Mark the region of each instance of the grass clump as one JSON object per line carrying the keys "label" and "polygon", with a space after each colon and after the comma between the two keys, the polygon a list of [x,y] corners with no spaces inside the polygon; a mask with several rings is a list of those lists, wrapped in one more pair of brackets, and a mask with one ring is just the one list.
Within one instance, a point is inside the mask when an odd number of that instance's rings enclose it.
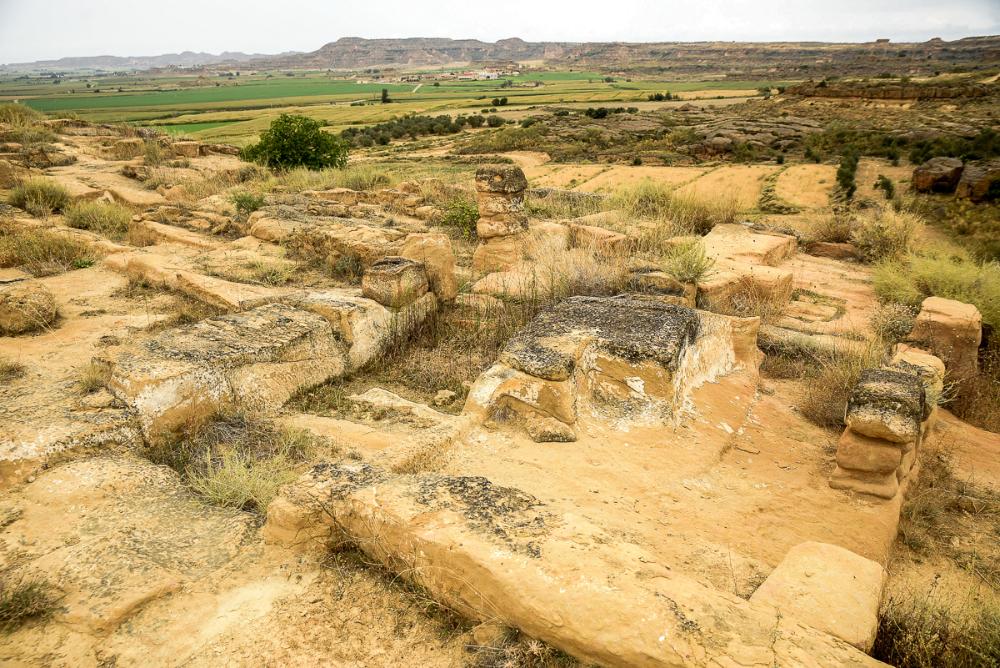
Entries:
{"label": "grass clump", "polygon": [[9,382],[16,379],[24,376],[26,372],[26,367],[22,364],[18,362],[10,360],[4,357],[0,356],[0,384]]}
{"label": "grass clump", "polygon": [[129,230],[132,214],[130,209],[120,204],[109,202],[93,201],[75,203],[65,208],[65,216],[70,227],[92,231],[114,239],[121,239],[125,237]]}
{"label": "grass clump", "polygon": [[669,188],[661,184],[646,180],[635,186],[618,190],[604,203],[607,208],[618,210],[628,218],[655,222],[659,223],[645,245],[655,246],[671,236],[690,234],[705,235],[716,225],[736,223],[738,210],[735,201],[731,199],[714,202],[706,202],[690,197],[678,196]]}
{"label": "grass clump", "polygon": [[476,202],[471,198],[455,194],[444,206],[438,224],[452,231],[461,237],[470,241],[476,239],[476,226],[479,219],[479,212]]}
{"label": "grass clump", "polygon": [[92,362],[82,369],[78,381],[79,389],[82,394],[91,394],[105,387],[110,377],[110,367]]}
{"label": "grass clump", "polygon": [[95,259],[89,247],[83,242],[70,236],[42,229],[11,228],[0,226],[0,267],[18,267],[37,277],[56,274],[67,270],[91,266]]}
{"label": "grass clump", "polygon": [[896,210],[891,207],[880,207],[862,213],[858,218],[851,232],[851,242],[857,247],[860,257],[867,262],[877,262],[890,260],[903,256],[910,249],[915,233],[921,222],[917,216],[909,212]]}
{"label": "grass clump", "polygon": [[50,616],[56,609],[58,599],[51,584],[42,579],[23,579],[16,581],[6,578],[0,581],[0,630],[9,633],[31,619],[44,619]]}
{"label": "grass clump", "polygon": [[862,371],[867,369],[880,367],[885,354],[884,344],[879,340],[855,345],[837,352],[817,353],[813,364],[806,368],[806,382],[797,407],[802,415],[815,424],[824,427],[834,429],[842,428],[844,424],[844,412],[849,397]]}
{"label": "grass clump", "polygon": [[61,210],[69,203],[69,193],[63,186],[49,179],[36,177],[28,180],[13,188],[8,197],[8,203],[22,209],[35,216],[44,217]]}
{"label": "grass clump", "polygon": [[272,422],[241,408],[228,408],[208,415],[194,416],[175,430],[155,435],[147,447],[145,455],[155,463],[166,465],[181,473],[193,488],[212,502],[262,515],[280,487],[295,478],[299,464],[304,461],[315,444],[314,439],[305,432],[287,430],[279,427]]}
{"label": "grass clump", "polygon": [[873,332],[881,339],[891,344],[897,343],[905,338],[913,328],[915,317],[917,311],[912,307],[904,304],[891,303],[877,305],[870,317],[869,322]]}
{"label": "grass clump", "polygon": [[8,103],[4,104],[0,104],[0,123],[6,124],[15,127],[22,127],[37,124],[47,119],[46,116],[42,113],[26,105],[15,103]]}
{"label": "grass clump", "polygon": [[853,228],[853,224],[848,217],[835,215],[831,215],[820,218],[810,225],[805,235],[809,241],[836,243],[850,242]]}
{"label": "grass clump", "polygon": [[667,249],[664,259],[664,271],[682,283],[698,283],[710,275],[714,266],[714,260],[706,255],[704,244],[699,240],[690,240],[673,245]]}
{"label": "grass clump", "polygon": [[165,159],[163,148],[157,139],[148,139],[144,141],[143,156],[143,162],[145,165],[155,167],[160,165]]}
{"label": "grass clump", "polygon": [[995,328],[1000,326],[1000,262],[978,263],[961,254],[951,254],[931,249],[911,254],[896,261],[884,263],[876,268],[874,279],[874,289],[880,301],[918,307],[925,297],[936,296],[972,304],[978,308],[985,323]]}

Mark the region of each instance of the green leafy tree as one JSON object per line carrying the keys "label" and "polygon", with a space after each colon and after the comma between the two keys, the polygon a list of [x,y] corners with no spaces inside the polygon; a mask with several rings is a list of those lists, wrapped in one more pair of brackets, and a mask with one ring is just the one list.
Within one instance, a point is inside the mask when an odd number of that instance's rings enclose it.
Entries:
{"label": "green leafy tree", "polygon": [[306,116],[283,114],[272,122],[268,130],[261,134],[259,142],[245,147],[241,152],[241,159],[279,169],[287,169],[301,167],[317,170],[329,167],[343,168],[347,165],[348,145],[335,136],[323,131],[321,123]]}

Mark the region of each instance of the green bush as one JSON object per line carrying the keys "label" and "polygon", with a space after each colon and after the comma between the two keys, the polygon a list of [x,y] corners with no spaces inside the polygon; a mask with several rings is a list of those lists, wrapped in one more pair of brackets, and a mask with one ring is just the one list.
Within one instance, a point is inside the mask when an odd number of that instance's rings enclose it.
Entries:
{"label": "green bush", "polygon": [[123,238],[129,228],[132,214],[130,209],[117,203],[89,201],[91,202],[79,202],[66,207],[65,216],[70,227],[92,231],[116,239]]}
{"label": "green bush", "polygon": [[230,194],[230,200],[236,208],[237,214],[240,218],[244,219],[263,206],[265,199],[264,195],[257,193],[246,191],[237,191]]}
{"label": "green bush", "polygon": [[301,115],[282,114],[272,122],[268,130],[261,134],[259,142],[246,147],[241,152],[241,159],[281,170],[299,167],[317,170],[329,167],[343,168],[347,165],[348,146],[338,138],[322,130],[322,125],[317,121]]}
{"label": "green bush", "polygon": [[892,200],[895,195],[895,187],[892,181],[887,177],[879,173],[874,187],[883,191],[886,200]]}
{"label": "green bush", "polygon": [[494,128],[499,127],[504,124],[504,120],[498,116],[490,116],[487,121],[488,127]]}
{"label": "green bush", "polygon": [[46,178],[33,178],[11,189],[8,200],[11,205],[25,210],[35,216],[43,217],[60,210],[69,203],[69,192],[61,185]]}
{"label": "green bush", "polygon": [[479,217],[478,207],[474,201],[465,197],[457,196],[450,199],[445,205],[439,224],[455,231],[467,240],[473,240],[476,236],[476,227]]}
{"label": "green bush", "polygon": [[836,173],[836,181],[841,191],[847,199],[852,199],[857,187],[855,179],[859,158],[858,152],[852,148],[849,148],[842,157],[840,164]]}

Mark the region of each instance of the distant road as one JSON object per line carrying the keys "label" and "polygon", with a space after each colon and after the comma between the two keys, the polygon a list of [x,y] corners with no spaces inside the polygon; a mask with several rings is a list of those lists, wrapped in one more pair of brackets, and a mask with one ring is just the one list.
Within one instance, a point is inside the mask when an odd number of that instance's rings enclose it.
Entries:
{"label": "distant road", "polygon": [[422,86],[424,84],[420,83],[416,85],[417,86],[413,89],[412,93],[416,93]]}

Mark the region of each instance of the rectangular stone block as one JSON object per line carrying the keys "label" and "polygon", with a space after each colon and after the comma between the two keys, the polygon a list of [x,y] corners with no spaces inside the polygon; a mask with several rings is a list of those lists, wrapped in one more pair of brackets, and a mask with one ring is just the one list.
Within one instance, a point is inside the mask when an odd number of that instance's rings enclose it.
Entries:
{"label": "rectangular stone block", "polygon": [[880,439],[874,439],[855,432],[850,429],[845,429],[839,440],[836,458],[837,463],[841,468],[872,473],[886,474],[895,471],[900,465],[903,455],[900,445]]}

